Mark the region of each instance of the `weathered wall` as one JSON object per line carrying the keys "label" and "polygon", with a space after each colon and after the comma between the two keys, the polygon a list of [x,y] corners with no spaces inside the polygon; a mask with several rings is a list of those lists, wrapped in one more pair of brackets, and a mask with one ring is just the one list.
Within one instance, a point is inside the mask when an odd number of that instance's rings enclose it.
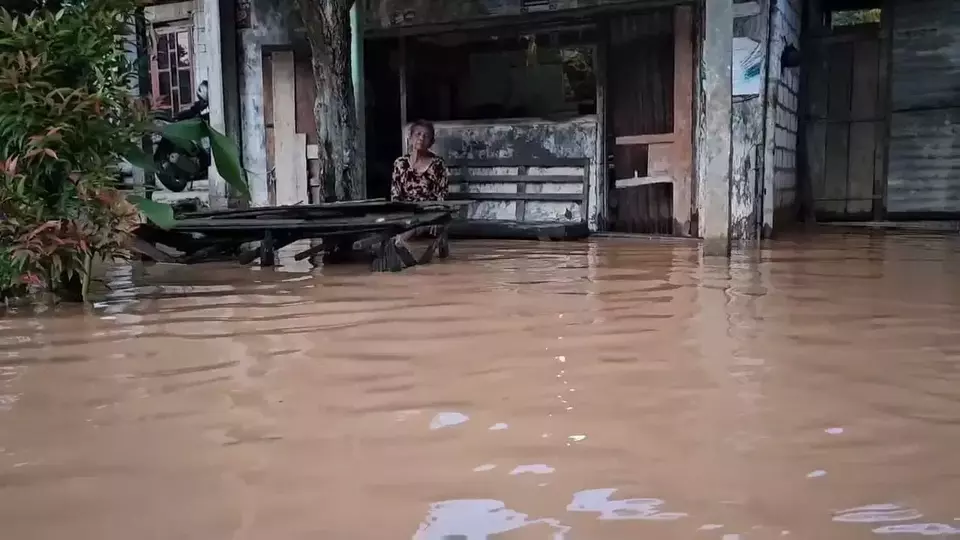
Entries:
{"label": "weathered wall", "polygon": [[[584,158],[590,160],[588,176],[588,197],[586,213],[568,203],[527,202],[527,213],[540,221],[577,221],[585,217],[591,230],[596,230],[599,222],[598,216],[600,188],[599,148],[597,142],[597,123],[595,117],[582,117],[568,121],[556,121],[521,119],[497,123],[481,122],[442,122],[436,124],[436,140],[434,151],[446,159],[496,159],[511,158],[529,160],[556,158]],[[492,207],[478,210],[488,216],[512,216],[512,209]],[[557,192],[581,189],[570,186],[556,186]],[[530,174],[561,174],[549,171],[530,171]]]}
{"label": "weathered wall", "polygon": [[[762,192],[761,180],[764,139],[764,120],[765,92],[757,95],[733,96],[731,122],[732,138],[731,187],[731,219],[730,230],[731,238],[751,240],[758,236],[758,213],[761,207],[757,192]],[[765,74],[767,41],[769,26],[769,0],[740,3],[742,16],[734,19],[734,38],[748,38],[760,44],[760,50],[764,52],[759,71]]]}
{"label": "weathered wall", "polygon": [[641,4],[644,0],[551,0],[536,7],[524,8],[525,1],[519,0],[366,0],[366,17],[367,27],[371,29],[381,29],[397,27],[448,23],[458,21],[465,21],[494,16],[503,16],[520,15],[526,12],[543,11],[553,12],[581,8],[630,3]]}
{"label": "weathered wall", "polygon": [[767,236],[773,232],[774,227],[789,223],[796,218],[797,185],[796,158],[798,123],[798,99],[800,76],[798,68],[782,69],[781,58],[784,48],[791,43],[796,49],[801,50],[800,36],[802,9],[802,0],[773,0],[775,4],[772,14],[771,35],[767,89],[767,108],[764,170],[763,235]]}
{"label": "weathered wall", "polygon": [[264,109],[263,55],[265,49],[298,46],[303,46],[302,33],[298,30],[301,24],[293,3],[278,3],[267,0],[252,0],[242,2],[242,7],[247,17],[243,28],[239,29],[241,67],[239,79],[240,86],[242,149],[244,166],[248,172],[252,206],[269,206],[267,141]]}

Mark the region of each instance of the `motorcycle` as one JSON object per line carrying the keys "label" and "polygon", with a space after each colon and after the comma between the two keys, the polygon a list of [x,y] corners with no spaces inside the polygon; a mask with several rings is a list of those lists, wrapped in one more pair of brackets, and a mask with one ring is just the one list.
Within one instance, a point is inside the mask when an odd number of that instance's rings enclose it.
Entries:
{"label": "motorcycle", "polygon": [[[154,152],[153,157],[157,178],[162,185],[172,192],[182,192],[195,181],[206,179],[211,162],[210,144],[208,139],[191,143],[188,148],[183,148],[158,132],[153,135]],[[205,121],[209,121],[208,82],[204,80],[198,87],[195,102],[191,107],[173,116],[165,112],[158,112],[155,116],[159,123],[170,123],[199,117]]]}

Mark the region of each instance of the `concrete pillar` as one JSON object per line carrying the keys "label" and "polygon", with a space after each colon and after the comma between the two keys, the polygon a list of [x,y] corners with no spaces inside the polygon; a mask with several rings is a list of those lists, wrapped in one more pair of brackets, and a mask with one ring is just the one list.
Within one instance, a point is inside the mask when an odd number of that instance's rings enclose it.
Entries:
{"label": "concrete pillar", "polygon": [[697,201],[699,234],[703,239],[703,255],[708,256],[728,256],[730,252],[730,185],[732,151],[731,136],[733,26],[733,0],[704,0],[703,25],[704,30],[700,68],[700,99],[696,141],[697,151]]}
{"label": "concrete pillar", "polygon": [[[209,122],[212,128],[222,133],[226,132],[224,98],[223,68],[220,5],[220,0],[201,0],[203,8],[207,51],[209,62],[208,87],[209,113]],[[208,175],[209,187],[209,204],[212,209],[225,209],[228,205],[226,183],[216,170],[215,163],[211,163]]]}
{"label": "concrete pillar", "polygon": [[365,90],[364,67],[364,14],[361,0],[355,0],[350,12],[351,32],[352,39],[351,51],[352,80],[354,92],[358,130],[357,153],[359,165],[358,170],[359,175],[363,180],[360,187],[361,198],[366,198],[367,189],[366,172]]}

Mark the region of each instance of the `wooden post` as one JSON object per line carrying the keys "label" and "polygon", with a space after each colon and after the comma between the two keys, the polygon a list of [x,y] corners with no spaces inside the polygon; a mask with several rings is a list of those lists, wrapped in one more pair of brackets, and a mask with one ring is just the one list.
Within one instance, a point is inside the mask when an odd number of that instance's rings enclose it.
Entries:
{"label": "wooden post", "polygon": [[691,6],[678,6],[674,12],[674,142],[672,146],[673,208],[674,234],[678,236],[691,236],[691,217],[693,202],[692,170],[693,160],[693,129],[692,125],[694,56],[693,45],[693,15]]}
{"label": "wooden post", "polygon": [[703,256],[730,256],[730,184],[732,149],[731,119],[732,107],[732,53],[733,31],[733,0],[707,0],[704,4],[703,27],[704,31],[700,65],[700,94],[696,144],[697,148],[697,177],[698,183],[697,198],[699,234],[703,239]]}
{"label": "wooden post", "polygon": [[[407,41],[405,37],[400,37],[399,50],[399,92],[402,139],[406,144],[406,127],[409,121],[408,116],[407,92],[408,82],[408,60]],[[405,153],[407,149],[404,147],[401,153]]]}
{"label": "wooden post", "polygon": [[276,265],[274,240],[272,230],[266,230],[261,244],[260,251],[261,267],[272,267]]}
{"label": "wooden post", "polygon": [[[219,0],[201,0],[204,14],[204,23],[209,64],[208,87],[209,119],[210,127],[222,133],[226,132],[224,100],[221,23]],[[217,171],[215,163],[211,159],[211,163],[208,173],[208,193],[210,207],[214,209],[226,209],[228,205],[226,183]]]}

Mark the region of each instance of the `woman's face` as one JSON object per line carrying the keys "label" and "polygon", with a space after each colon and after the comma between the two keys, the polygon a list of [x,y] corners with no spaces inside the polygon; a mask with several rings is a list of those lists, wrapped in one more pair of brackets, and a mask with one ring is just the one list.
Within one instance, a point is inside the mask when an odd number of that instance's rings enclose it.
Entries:
{"label": "woman's face", "polygon": [[415,126],[411,132],[411,144],[413,149],[417,151],[425,151],[429,149],[432,144],[431,136],[428,129],[422,126]]}

